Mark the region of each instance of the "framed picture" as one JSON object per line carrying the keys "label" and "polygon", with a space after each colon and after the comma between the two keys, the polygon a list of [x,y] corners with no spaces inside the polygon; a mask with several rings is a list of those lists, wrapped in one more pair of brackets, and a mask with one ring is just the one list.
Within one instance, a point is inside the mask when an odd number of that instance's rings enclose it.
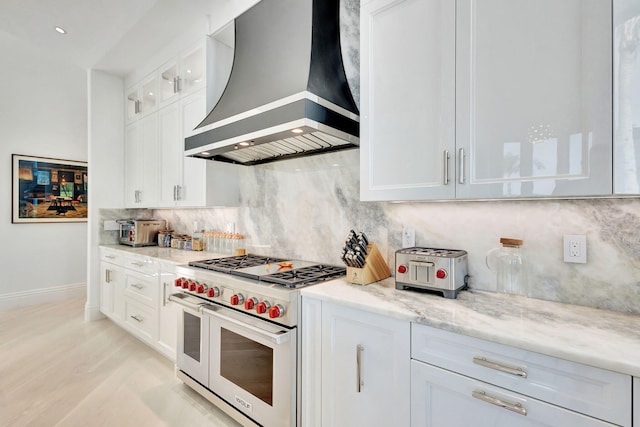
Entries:
{"label": "framed picture", "polygon": [[88,201],[87,197],[88,175],[87,162],[74,161],[12,154],[12,223],[19,223],[87,222],[88,214]]}

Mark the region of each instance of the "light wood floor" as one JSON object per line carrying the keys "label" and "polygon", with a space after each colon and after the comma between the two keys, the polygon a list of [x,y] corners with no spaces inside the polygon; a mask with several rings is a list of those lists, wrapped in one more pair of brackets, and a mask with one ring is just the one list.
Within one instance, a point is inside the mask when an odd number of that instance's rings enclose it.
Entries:
{"label": "light wood floor", "polygon": [[174,364],[107,319],[93,322],[85,322],[83,318],[84,299],[73,299],[67,301],[0,312],[0,426],[114,426],[118,427],[133,426],[238,426],[235,422],[203,398],[174,377]]}

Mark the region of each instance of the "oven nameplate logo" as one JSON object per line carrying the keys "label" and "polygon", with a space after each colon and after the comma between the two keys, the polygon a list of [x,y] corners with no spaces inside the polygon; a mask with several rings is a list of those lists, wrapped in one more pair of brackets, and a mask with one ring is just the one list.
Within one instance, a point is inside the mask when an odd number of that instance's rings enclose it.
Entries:
{"label": "oven nameplate logo", "polygon": [[240,397],[236,395],[235,398],[236,403],[237,403],[243,407],[246,411],[251,412],[252,412],[252,404],[249,403],[244,400]]}

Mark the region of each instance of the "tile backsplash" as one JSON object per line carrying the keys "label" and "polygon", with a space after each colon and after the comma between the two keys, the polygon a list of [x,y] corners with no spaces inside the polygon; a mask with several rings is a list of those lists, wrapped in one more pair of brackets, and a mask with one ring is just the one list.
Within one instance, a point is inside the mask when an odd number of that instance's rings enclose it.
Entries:
{"label": "tile backsplash", "polygon": [[[377,243],[393,271],[395,251],[401,247],[403,226],[415,227],[416,246],[463,249],[469,252],[470,287],[478,289],[495,290],[495,275],[486,267],[485,254],[498,245],[501,236],[525,240],[522,249],[525,259],[530,297],[640,314],[640,208],[640,198],[615,199],[443,202],[413,203],[359,202],[359,154],[358,149],[249,167],[240,166],[241,205],[233,208],[131,210],[101,210],[102,219],[149,216],[166,219],[177,232],[191,233],[195,221],[198,228],[224,230],[229,226],[246,235],[247,251],[335,264],[340,264],[339,253],[349,230],[363,231]],[[563,263],[563,234],[586,234],[588,264]],[[114,243],[107,240],[113,232],[102,232],[101,243]]]}

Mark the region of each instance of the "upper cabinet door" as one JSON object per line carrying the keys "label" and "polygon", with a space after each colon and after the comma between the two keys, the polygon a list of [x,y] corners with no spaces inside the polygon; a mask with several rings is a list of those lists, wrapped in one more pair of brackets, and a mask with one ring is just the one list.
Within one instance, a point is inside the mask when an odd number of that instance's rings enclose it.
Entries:
{"label": "upper cabinet door", "polygon": [[640,3],[636,0],[614,0],[614,100],[614,194],[640,194],[640,53]]}
{"label": "upper cabinet door", "polygon": [[457,0],[457,51],[456,124],[458,179],[457,198],[547,197],[605,195],[612,193],[612,151],[611,0]]}
{"label": "upper cabinet door", "polygon": [[361,10],[361,129],[360,144],[361,200],[396,200],[445,199],[454,197],[455,99],[455,2],[450,0],[373,0],[364,4]]}

